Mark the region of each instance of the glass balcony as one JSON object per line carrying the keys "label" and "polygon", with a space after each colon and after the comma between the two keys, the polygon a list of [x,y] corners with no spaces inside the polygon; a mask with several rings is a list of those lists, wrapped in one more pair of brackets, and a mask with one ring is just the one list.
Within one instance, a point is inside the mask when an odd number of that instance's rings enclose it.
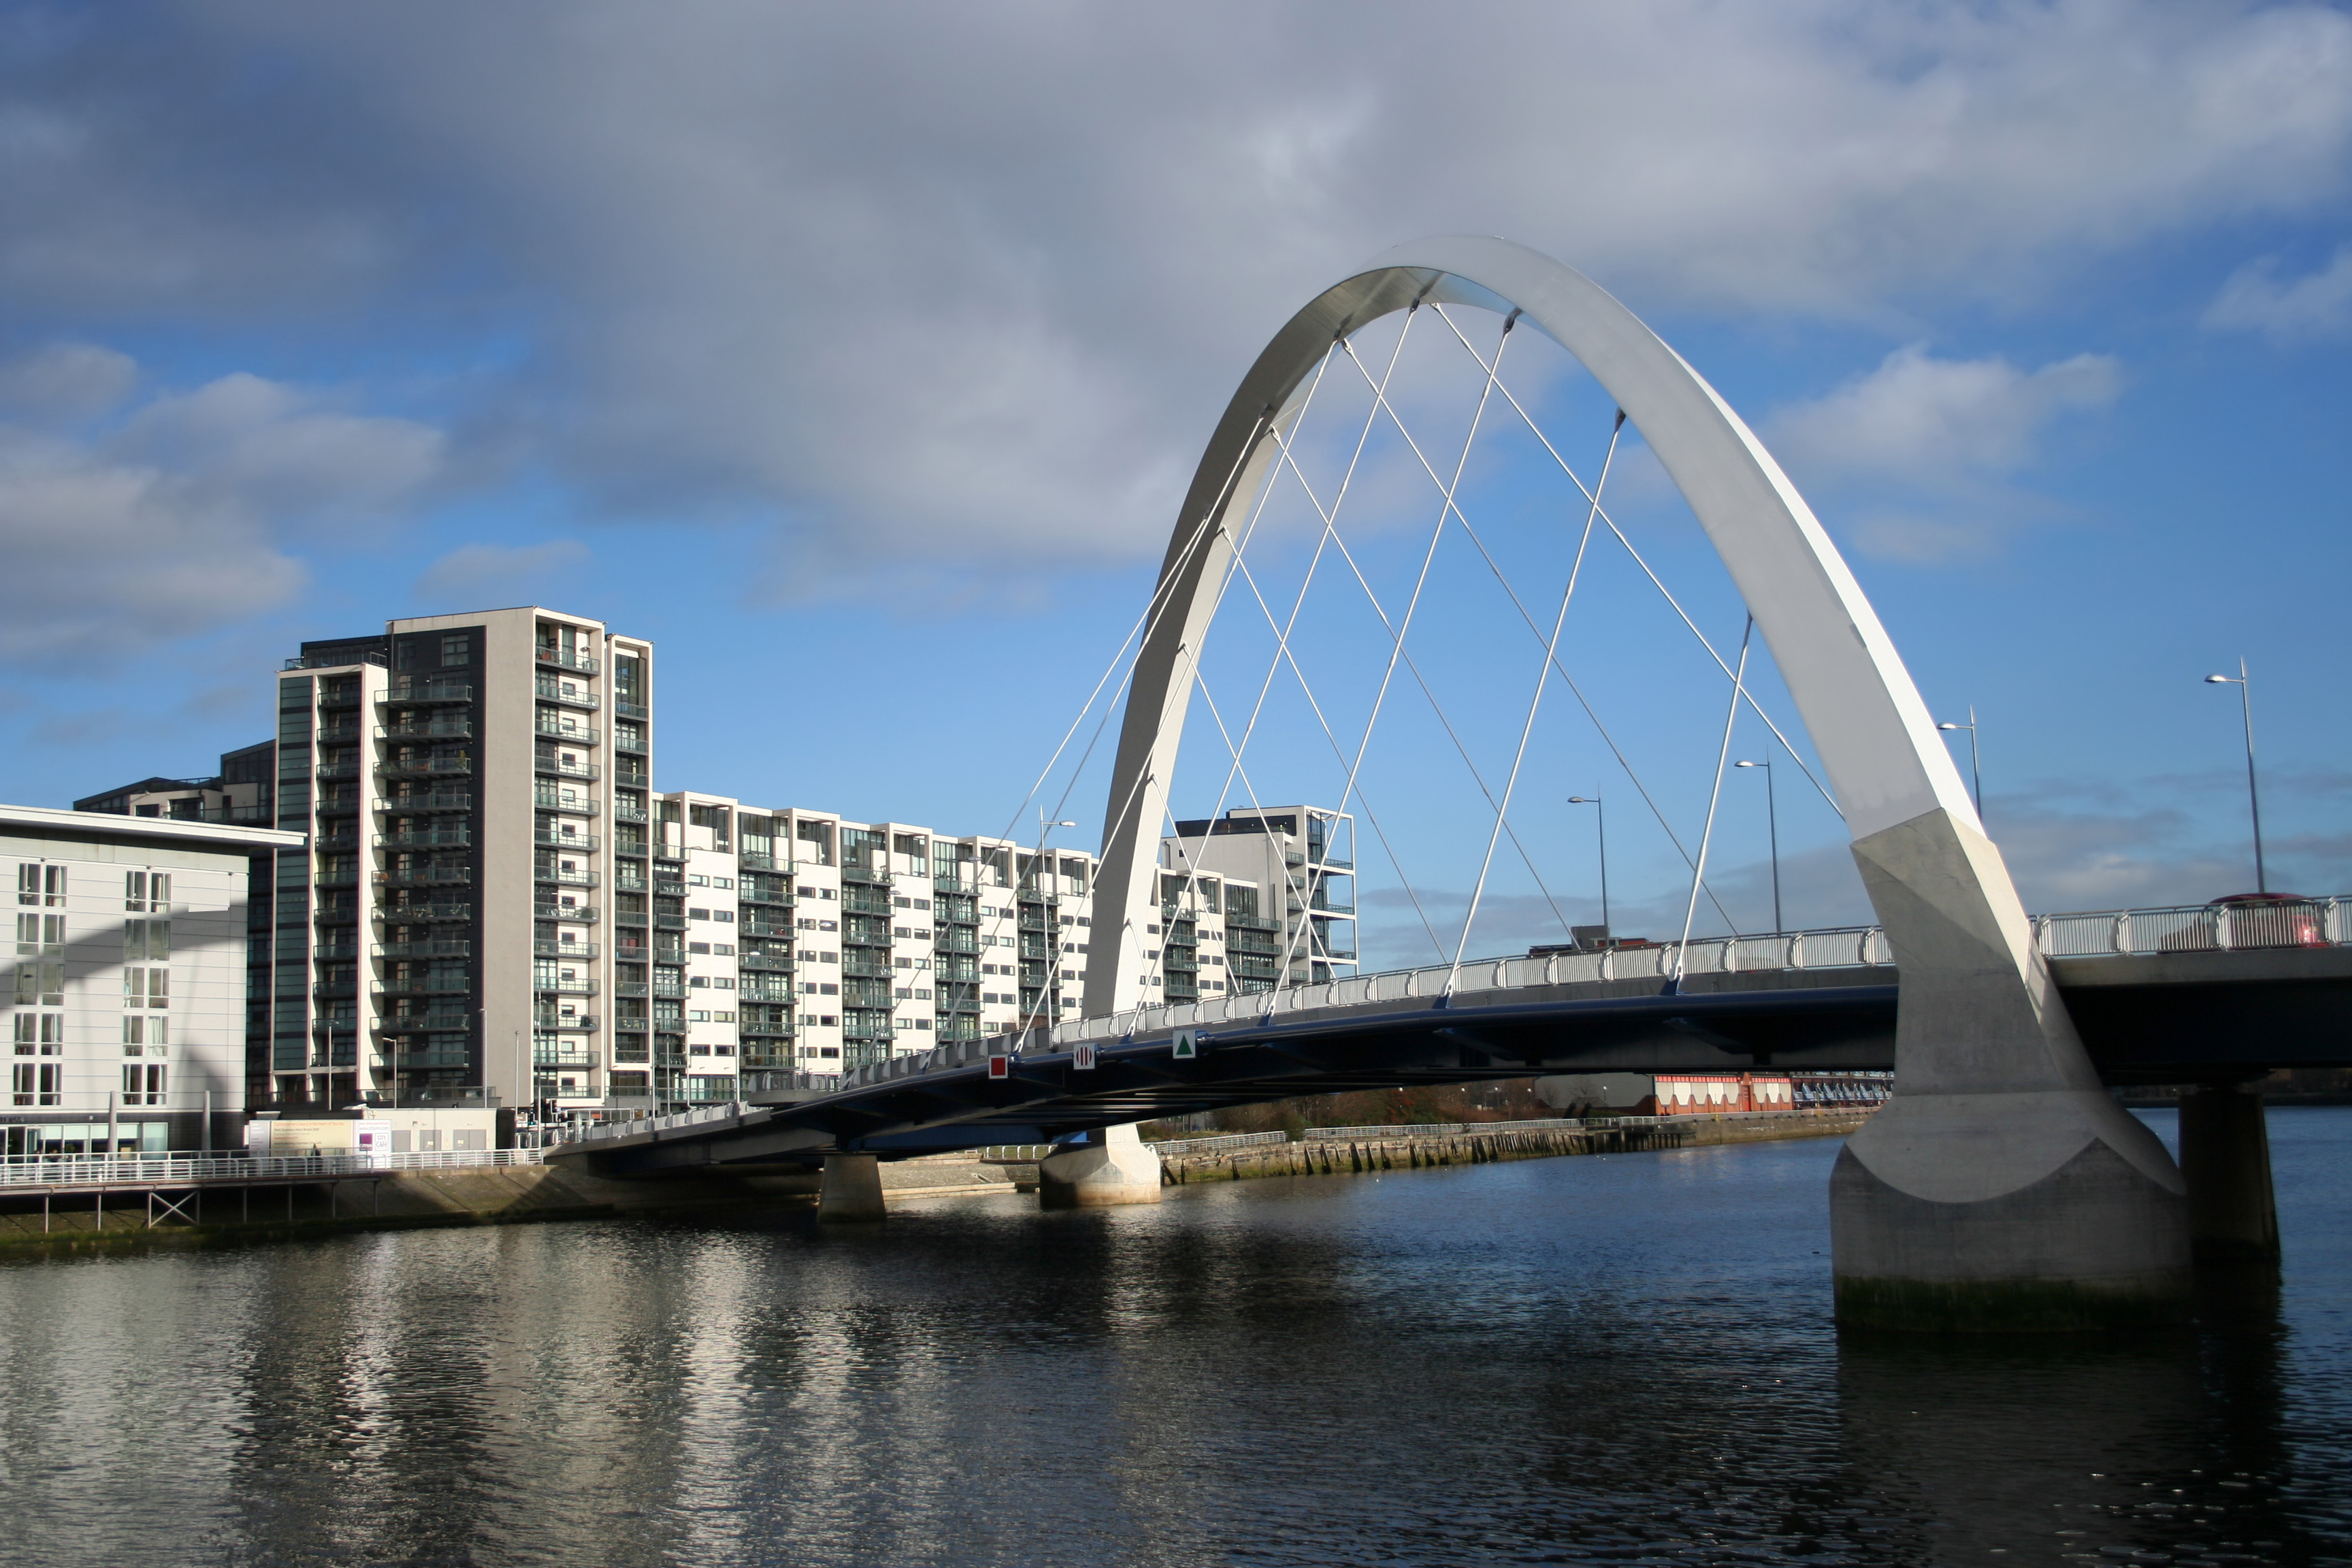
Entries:
{"label": "glass balcony", "polygon": [[648,925],[649,918],[644,910],[617,910],[614,917],[616,925],[627,927],[643,928]]}
{"label": "glass balcony", "polygon": [[541,788],[534,792],[534,809],[589,816],[599,815],[600,805],[595,800],[577,795],[568,798],[555,789]]}
{"label": "glass balcony", "polygon": [[567,834],[540,830],[533,833],[533,842],[537,845],[569,850],[574,849],[583,852],[593,852],[598,848],[601,840],[595,835]]}
{"label": "glass balcony", "polygon": [[373,879],[377,885],[390,887],[413,886],[464,886],[472,884],[473,873],[471,868],[431,866],[392,869],[374,873]]}
{"label": "glass balcony", "polygon": [[316,732],[313,738],[315,743],[320,746],[357,743],[367,738],[364,727],[354,722],[346,724],[322,725]]}
{"label": "glass balcony", "polygon": [[341,998],[355,998],[357,994],[357,982],[351,980],[321,983],[314,986],[314,996],[322,1001]]}
{"label": "glass balcony", "polygon": [[326,781],[357,779],[362,771],[362,765],[357,760],[339,761],[322,763],[315,769],[316,778]]}
{"label": "glass balcony", "polygon": [[657,875],[654,880],[654,891],[660,895],[682,898],[687,890],[687,884],[680,879],[675,876],[666,878]]}
{"label": "glass balcony", "polygon": [[642,768],[632,768],[626,765],[625,761],[617,768],[614,776],[616,784],[639,787],[648,787],[650,782],[649,773]]}
{"label": "glass balcony", "polygon": [[419,942],[378,943],[374,954],[380,958],[391,960],[471,956],[473,943],[467,939],[440,939]]}
{"label": "glass balcony", "polygon": [[893,914],[893,907],[887,894],[845,889],[840,901],[842,909],[848,913],[887,916]]}
{"label": "glass balcony", "polygon": [[862,977],[890,977],[895,972],[891,964],[883,960],[852,956],[845,952],[840,967],[844,975]]}
{"label": "glass balcony", "polygon": [[377,996],[425,995],[463,995],[473,989],[471,979],[464,976],[427,976],[383,981],[373,989]]}
{"label": "glass balcony", "polygon": [[380,700],[386,704],[434,704],[471,702],[474,690],[469,682],[441,679],[407,679],[394,681]]}
{"label": "glass balcony", "polygon": [[290,671],[306,669],[340,668],[366,664],[383,667],[386,661],[382,649],[376,648],[296,657],[285,659],[280,669]]}
{"label": "glass balcony", "polygon": [[634,868],[625,861],[617,869],[613,884],[616,890],[642,892],[648,890],[651,885],[646,878],[636,873]]}
{"label": "glass balcony", "polygon": [[377,1033],[386,1036],[409,1036],[426,1033],[452,1033],[468,1030],[475,1020],[471,1012],[456,1012],[415,1013],[384,1018],[376,1025]]}
{"label": "glass balcony", "polygon": [[321,869],[313,879],[316,887],[322,888],[344,888],[356,887],[359,879],[357,868],[335,868]]}
{"label": "glass balcony", "polygon": [[601,705],[598,694],[574,685],[542,676],[535,680],[535,696],[541,700],[560,703],[591,711],[594,710]]}
{"label": "glass balcony", "polygon": [[598,662],[593,657],[564,651],[559,647],[538,645],[535,650],[537,663],[542,666],[567,669],[584,674],[595,674],[598,668]]}
{"label": "glass balcony", "polygon": [[686,918],[682,915],[659,914],[654,917],[654,927],[658,930],[684,931],[687,925]]}
{"label": "glass balcony", "polygon": [[536,734],[553,737],[583,746],[598,744],[601,732],[593,727],[576,721],[567,713],[553,713],[544,710],[537,710],[533,729]]}
{"label": "glass balcony", "polygon": [[[739,867],[747,870],[772,870],[777,868],[776,858],[771,853],[744,850],[739,856]],[[789,861],[783,868],[790,869]]]}
{"label": "glass balcony", "polygon": [[445,716],[430,718],[410,716],[389,725],[378,726],[375,731],[377,738],[389,741],[405,741],[470,738],[474,732],[470,716]]}
{"label": "glass balcony", "polygon": [[649,742],[641,735],[633,735],[625,730],[615,728],[612,742],[615,750],[626,753],[633,753],[640,756],[649,754]]}
{"label": "glass balcony", "polygon": [[646,705],[617,698],[613,707],[614,711],[619,716],[642,720],[649,719],[649,710]]}
{"label": "glass balcony", "polygon": [[601,772],[596,763],[578,761],[567,763],[552,752],[541,752],[534,755],[534,771],[540,774],[592,781],[601,777]]}
{"label": "glass balcony", "polygon": [[395,815],[470,810],[472,805],[471,794],[435,791],[425,794],[386,798],[377,803],[375,809],[385,814]]}
{"label": "glass balcony", "polygon": [[534,1038],[531,1064],[536,1068],[592,1069],[600,1064],[600,1053],[593,1047],[555,1041],[543,1042]]}
{"label": "glass balcony", "polygon": [[534,1027],[541,1029],[558,1029],[581,1032],[596,1032],[600,1026],[600,1018],[590,1015],[565,1015],[556,1010],[541,1008],[534,1011],[533,1019]]}
{"label": "glass balcony", "polygon": [[747,935],[769,937],[792,937],[794,933],[794,928],[789,920],[759,920],[747,918],[740,923],[740,930]]}
{"label": "glass balcony", "polygon": [[[356,815],[362,807],[357,795],[323,797],[315,805],[316,814],[322,819],[337,816]],[[299,820],[300,814],[299,808],[295,808],[289,820]]]}
{"label": "glass balcony", "polygon": [[547,921],[570,921],[593,923],[599,920],[599,912],[594,906],[571,906],[541,901],[534,904],[534,919]]}
{"label": "glass balcony", "polygon": [[599,878],[596,872],[585,870],[564,870],[551,867],[539,866],[534,868],[533,879],[538,883],[588,889],[599,886]]}
{"label": "glass balcony", "polygon": [[644,824],[648,821],[648,815],[645,808],[616,802],[614,808],[614,820]]}
{"label": "glass balcony", "polygon": [[686,851],[682,843],[666,840],[655,843],[652,847],[653,858],[656,859],[682,863],[686,857]]}
{"label": "glass balcony", "polygon": [[597,984],[594,980],[578,978],[566,980],[540,975],[534,977],[532,988],[535,993],[545,994],[592,995],[597,994]]}
{"label": "glass balcony", "polygon": [[[646,998],[648,994],[648,985],[643,982],[620,982],[615,984],[615,995],[625,998]],[[631,1021],[625,1017],[621,1019],[616,1026],[625,1028],[629,1026]],[[642,1018],[637,1023],[642,1026]]]}
{"label": "glass balcony", "polygon": [[463,847],[472,844],[470,825],[459,823],[376,836],[373,843],[377,848],[398,849]]}
{"label": "glass balcony", "polygon": [[682,983],[671,984],[656,982],[651,987],[651,996],[657,999],[684,1000],[687,994],[687,988]]}
{"label": "glass balcony", "polygon": [[360,947],[354,943],[339,943],[316,946],[313,950],[313,959],[323,962],[341,961],[354,961],[362,955]]}
{"label": "glass balcony", "polygon": [[385,762],[379,771],[386,778],[403,778],[470,774],[473,770],[472,759],[467,757],[425,757]]}
{"label": "glass balcony", "polygon": [[789,973],[794,965],[790,954],[746,953],[738,957],[739,967],[745,972]]}

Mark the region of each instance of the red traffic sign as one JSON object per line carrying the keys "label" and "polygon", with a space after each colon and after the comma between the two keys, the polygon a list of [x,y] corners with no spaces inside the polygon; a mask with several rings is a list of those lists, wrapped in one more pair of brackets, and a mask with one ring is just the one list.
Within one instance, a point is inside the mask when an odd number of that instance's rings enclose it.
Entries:
{"label": "red traffic sign", "polygon": [[1073,1047],[1073,1070],[1087,1071],[1096,1069],[1097,1064],[1097,1047],[1091,1043],[1079,1043]]}
{"label": "red traffic sign", "polygon": [[1007,1080],[1010,1076],[1010,1057],[1003,1055],[991,1055],[988,1059],[988,1076],[991,1080]]}

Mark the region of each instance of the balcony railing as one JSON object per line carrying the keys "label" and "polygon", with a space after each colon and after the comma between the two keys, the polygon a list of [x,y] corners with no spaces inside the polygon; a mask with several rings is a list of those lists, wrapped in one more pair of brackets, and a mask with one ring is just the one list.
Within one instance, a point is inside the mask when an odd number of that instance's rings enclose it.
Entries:
{"label": "balcony railing", "polygon": [[375,732],[379,740],[404,741],[470,738],[474,732],[470,717],[457,716],[421,720],[413,718],[387,725],[378,726]]}
{"label": "balcony railing", "polygon": [[473,872],[470,868],[433,866],[383,870],[373,874],[373,881],[380,886],[465,886],[473,883]]}
{"label": "balcony railing", "polygon": [[590,781],[599,778],[602,773],[596,763],[583,762],[566,762],[553,752],[540,752],[534,754],[534,771],[541,774]]}
{"label": "balcony railing", "polygon": [[544,994],[593,995],[597,994],[597,983],[592,979],[562,979],[535,975],[532,989],[537,993]]}
{"label": "balcony railing", "polygon": [[441,1033],[467,1031],[476,1020],[470,1012],[437,1012],[391,1016],[381,1019],[376,1027],[377,1033],[387,1036],[406,1036],[423,1033]]}
{"label": "balcony railing", "polygon": [[598,668],[598,662],[593,657],[567,651],[558,647],[542,644],[535,646],[536,661],[542,666],[570,669],[579,673],[594,674]]}
{"label": "balcony railing", "polygon": [[632,734],[628,729],[616,726],[611,742],[617,752],[643,756],[649,753],[649,742],[641,734]]}
{"label": "balcony railing", "polygon": [[649,917],[644,910],[616,910],[614,918],[617,925],[638,928],[644,928],[649,924]]}
{"label": "balcony railing", "polygon": [[577,796],[566,798],[557,791],[544,788],[534,791],[534,809],[589,816],[598,816],[600,804],[593,799]]}
{"label": "balcony railing", "polygon": [[741,984],[737,995],[744,1002],[791,1005],[798,1000],[797,993],[790,984],[755,984],[747,978]]}
{"label": "balcony railing", "polygon": [[739,927],[743,933],[755,936],[789,937],[794,935],[794,928],[790,921],[773,921],[745,919]]}
{"label": "balcony railing", "polygon": [[614,820],[642,824],[648,821],[648,815],[645,808],[616,802],[614,810]]}
{"label": "balcony railing", "polygon": [[390,960],[471,956],[472,943],[468,939],[439,939],[422,942],[380,943],[376,945],[376,957]]}
{"label": "balcony railing", "polygon": [[617,868],[613,885],[616,890],[644,892],[649,890],[651,885],[646,878],[635,873],[635,869],[629,863],[624,862]]}
{"label": "balcony railing", "polygon": [[423,777],[458,774],[470,774],[474,764],[469,757],[427,757],[389,761],[382,765],[381,773],[387,778]]}
{"label": "balcony railing", "polygon": [[687,924],[686,918],[682,915],[657,914],[653,918],[655,929],[669,931],[685,931]]}
{"label": "balcony railing", "polygon": [[536,714],[533,728],[535,734],[553,737],[583,745],[597,745],[601,732],[594,727],[576,722],[567,714],[553,714],[541,710]]}
{"label": "balcony railing", "polygon": [[554,679],[541,678],[535,681],[535,695],[539,700],[572,706],[593,711],[600,706],[598,694],[575,688],[566,689],[563,683]]}
{"label": "balcony railing", "polygon": [[377,802],[377,811],[394,815],[435,812],[471,810],[473,801],[469,793],[433,791],[423,795],[387,798]]}
{"label": "balcony railing", "polygon": [[590,870],[567,870],[547,866],[535,866],[532,879],[539,883],[586,889],[593,889],[599,885],[599,874]]}
{"label": "balcony railing", "polygon": [[585,853],[593,852],[598,848],[601,840],[595,836],[534,831],[532,842],[536,845],[562,849],[577,850]]}
{"label": "balcony railing", "polygon": [[387,704],[462,703],[473,700],[473,689],[469,682],[437,679],[394,681],[381,700]]}
{"label": "balcony railing", "polygon": [[626,765],[627,759],[624,759],[622,765],[618,766],[614,775],[616,784],[639,787],[649,787],[650,774],[642,768],[632,768]]}
{"label": "balcony railing", "polygon": [[739,967],[746,972],[790,973],[794,963],[789,954],[745,953],[738,957]]}
{"label": "balcony railing", "polygon": [[291,671],[307,669],[340,668],[365,664],[383,667],[387,660],[382,648],[295,657],[286,659],[281,666],[281,670]]}
{"label": "balcony railing", "polygon": [[314,879],[315,886],[321,888],[341,888],[356,887],[359,879],[358,870],[355,867],[321,868],[317,874]]}
{"label": "balcony railing", "polygon": [[893,907],[888,895],[845,888],[840,901],[842,909],[847,913],[887,916],[893,913]]}
{"label": "balcony railing", "polygon": [[358,760],[340,760],[335,762],[320,763],[315,770],[316,777],[324,781],[356,779],[363,770]]}
{"label": "balcony railing", "polygon": [[686,858],[686,849],[681,842],[663,840],[652,845],[653,858],[659,860],[683,863]]}
{"label": "balcony railing", "polygon": [[383,981],[374,988],[377,996],[424,995],[456,995],[468,994],[472,989],[472,980],[464,976],[428,976]]}
{"label": "balcony railing", "polygon": [[623,717],[643,720],[649,719],[649,710],[646,706],[617,698],[614,705],[614,712]]}
{"label": "balcony railing", "polygon": [[470,903],[425,901],[396,905],[385,905],[376,911],[374,918],[390,924],[432,921],[471,921],[475,909]]}
{"label": "balcony railing", "polygon": [[322,944],[313,948],[313,959],[323,962],[342,961],[353,961],[362,956],[362,949],[357,945],[352,943]]}
{"label": "balcony railing", "polygon": [[592,1015],[565,1015],[549,1009],[535,1009],[533,1016],[534,1027],[543,1029],[555,1029],[592,1033],[599,1030],[601,1019]]}
{"label": "balcony railing", "polygon": [[568,906],[548,902],[536,902],[534,906],[534,919],[548,921],[571,921],[592,923],[599,920],[599,911],[595,906]]}
{"label": "balcony railing", "polygon": [[401,849],[464,847],[472,844],[470,825],[459,823],[404,833],[381,834],[375,836],[374,844],[378,848]]}
{"label": "balcony railing", "polygon": [[532,1054],[532,1065],[536,1068],[550,1068],[590,1069],[599,1065],[600,1054],[595,1048],[568,1044],[542,1043],[535,1038]]}

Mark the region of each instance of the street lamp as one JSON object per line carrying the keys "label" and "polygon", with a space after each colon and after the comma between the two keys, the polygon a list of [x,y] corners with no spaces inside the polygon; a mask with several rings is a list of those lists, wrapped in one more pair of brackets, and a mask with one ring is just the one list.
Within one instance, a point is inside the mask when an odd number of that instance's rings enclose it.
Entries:
{"label": "street lamp", "polygon": [[1970,735],[1972,791],[1981,826],[1983,816],[1980,772],[1980,761],[1978,746],[1978,727],[1972,703],[1969,708],[1969,717],[1968,723],[1938,722],[1937,729],[1943,731],[1965,731]]}
{"label": "street lamp", "polygon": [[1605,814],[1602,797],[1597,796],[1567,796],[1567,804],[1592,804],[1596,809],[1602,922],[1605,932],[1611,926],[1606,864]]}
{"label": "street lamp", "polygon": [[2251,682],[2246,662],[2242,657],[2240,676],[2233,678],[2221,674],[2208,675],[2205,679],[2207,684],[2231,684],[2240,687],[2243,714],[2249,789],[2258,891],[2268,892],[2263,844],[2256,776],[2254,738],[2251,712]]}
{"label": "street lamp", "polygon": [[1768,825],[1769,835],[1775,932],[1776,936],[1785,930],[1782,910],[1777,842],[1777,809],[1771,762],[1768,759],[1759,761],[1739,761],[1734,764],[1740,768],[1764,768],[1768,790]]}

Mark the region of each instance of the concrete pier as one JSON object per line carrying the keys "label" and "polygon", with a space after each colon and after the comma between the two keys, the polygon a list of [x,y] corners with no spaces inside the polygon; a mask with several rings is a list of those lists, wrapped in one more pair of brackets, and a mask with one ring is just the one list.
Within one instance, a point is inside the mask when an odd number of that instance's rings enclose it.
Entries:
{"label": "concrete pier", "polygon": [[886,1218],[886,1206],[877,1158],[870,1154],[835,1154],[824,1157],[816,1217],[823,1222],[856,1223],[877,1221]]}
{"label": "concrete pier", "polygon": [[1051,1154],[1039,1163],[1039,1200],[1042,1208],[1056,1209],[1159,1203],[1161,1195],[1162,1173],[1160,1155],[1142,1142],[1134,1124],[1123,1124],[1100,1130],[1091,1142]]}
{"label": "concrete pier", "polygon": [[1855,840],[1853,852],[1902,967],[1895,1094],[1842,1151],[1831,1184],[1837,1318],[1848,1327],[1967,1332],[2075,1331],[2170,1321],[2187,1313],[2190,1288],[2187,1184],[2158,1138],[2107,1095],[2055,990],[1998,851],[1971,821],[1942,807]]}
{"label": "concrete pier", "polygon": [[2192,1247],[2199,1263],[2269,1262],[2279,1258],[2280,1243],[2263,1100],[2252,1084],[2203,1085],[2183,1094],[2179,1110],[2181,1163],[2188,1185],[2189,1225]]}

